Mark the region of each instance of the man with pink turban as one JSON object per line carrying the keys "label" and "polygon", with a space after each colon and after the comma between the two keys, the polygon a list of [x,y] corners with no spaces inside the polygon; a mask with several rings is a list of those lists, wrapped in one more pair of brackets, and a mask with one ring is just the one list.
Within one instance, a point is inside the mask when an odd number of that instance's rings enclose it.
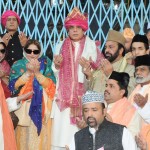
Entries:
{"label": "man with pink turban", "polygon": [[7,32],[1,35],[1,38],[7,47],[8,53],[6,60],[7,60],[10,66],[17,60],[21,59],[23,56],[23,47],[26,43],[28,39],[27,38],[26,36],[22,31],[19,35],[18,28],[19,24],[20,26],[21,20],[19,16],[16,12],[9,10],[8,10],[4,12],[1,17],[1,23],[5,28],[7,31]]}
{"label": "man with pink turban", "polygon": [[85,92],[84,82],[87,82],[86,77],[83,72],[87,69],[96,69],[99,63],[102,56],[95,42],[85,35],[85,31],[87,31],[88,27],[88,19],[86,15],[81,13],[79,9],[75,7],[68,15],[65,21],[65,27],[68,32],[68,37],[62,42],[60,42],[58,46],[56,46],[55,54],[53,64],[53,70],[58,80],[57,85],[57,90],[55,99],[52,110],[51,118],[53,118],[52,139],[52,150],[61,150],[65,149],[65,145],[69,144],[71,138],[79,129],[84,127],[85,123],[82,119],[81,97]]}

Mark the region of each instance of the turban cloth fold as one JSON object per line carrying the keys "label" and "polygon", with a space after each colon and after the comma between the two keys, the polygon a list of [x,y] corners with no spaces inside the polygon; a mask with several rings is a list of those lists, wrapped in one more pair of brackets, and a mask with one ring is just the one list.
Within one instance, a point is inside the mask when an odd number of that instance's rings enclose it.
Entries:
{"label": "turban cloth fold", "polygon": [[65,28],[68,30],[70,26],[80,26],[85,32],[88,28],[88,19],[86,14],[82,14],[78,8],[76,6],[68,15],[65,20]]}
{"label": "turban cloth fold", "polygon": [[130,28],[125,28],[123,31],[123,36],[126,38],[134,39],[133,38],[135,35],[134,31]]}
{"label": "turban cloth fold", "polygon": [[5,28],[7,19],[9,16],[15,16],[17,19],[19,25],[20,25],[21,20],[19,16],[16,12],[9,10],[8,10],[4,12],[1,18],[1,23]]}

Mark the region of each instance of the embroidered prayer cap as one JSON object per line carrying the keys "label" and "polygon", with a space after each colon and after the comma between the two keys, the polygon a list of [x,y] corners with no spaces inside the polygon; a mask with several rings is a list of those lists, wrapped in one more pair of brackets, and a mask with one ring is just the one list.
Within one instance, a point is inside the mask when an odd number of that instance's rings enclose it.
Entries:
{"label": "embroidered prayer cap", "polygon": [[19,16],[16,12],[11,10],[6,10],[8,11],[5,11],[1,17],[1,22],[4,27],[6,26],[6,22],[8,17],[11,16],[15,16],[17,18],[19,26],[21,21],[21,20]]}
{"label": "embroidered prayer cap", "polygon": [[112,41],[122,44],[124,47],[126,39],[125,38],[122,33],[119,32],[114,30],[109,30],[108,34],[107,41]]}
{"label": "embroidered prayer cap", "polygon": [[144,55],[142,56],[137,56],[135,59],[135,68],[139,66],[150,66],[150,55]]}
{"label": "embroidered prayer cap", "polygon": [[128,87],[128,85],[130,78],[129,74],[124,72],[119,72],[113,71],[109,78],[110,79],[116,80],[117,81],[126,88]]}
{"label": "embroidered prayer cap", "polygon": [[102,93],[98,93],[94,91],[88,91],[83,95],[82,100],[82,105],[87,104],[85,103],[90,103],[97,102],[104,103],[104,95]]}
{"label": "embroidered prayer cap", "polygon": [[148,38],[144,35],[137,34],[133,37],[132,41],[131,46],[132,44],[132,43],[137,42],[141,42],[146,44],[149,45],[148,42]]}
{"label": "embroidered prayer cap", "polygon": [[126,38],[134,39],[133,38],[135,35],[134,31],[130,28],[125,28],[123,31],[123,36]]}
{"label": "embroidered prayer cap", "polygon": [[86,14],[82,14],[78,8],[76,6],[68,15],[65,20],[65,28],[68,30],[70,26],[80,26],[85,32],[88,28],[88,19]]}

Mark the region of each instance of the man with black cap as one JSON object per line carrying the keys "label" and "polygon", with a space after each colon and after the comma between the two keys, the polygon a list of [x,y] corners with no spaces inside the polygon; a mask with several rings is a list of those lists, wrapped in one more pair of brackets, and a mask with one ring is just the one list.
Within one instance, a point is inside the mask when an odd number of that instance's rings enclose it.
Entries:
{"label": "man with black cap", "polygon": [[126,72],[129,74],[130,78],[130,82],[128,86],[129,94],[134,88],[135,83],[134,78],[134,66],[131,65],[127,63],[126,58],[122,57],[125,55],[125,47],[124,49],[125,41],[126,41],[123,35],[119,32],[114,30],[110,30],[108,34],[107,40],[105,46],[104,55],[106,59],[101,60],[101,64],[98,70],[97,69],[94,73],[90,73],[91,70],[88,67],[87,70],[83,70],[83,71],[86,75],[88,80],[90,80],[89,86],[90,88],[91,89],[98,92],[104,92],[105,88],[106,81],[111,74],[113,70],[115,71],[122,72]]}
{"label": "man with black cap", "polygon": [[143,136],[147,142],[148,146],[149,150],[150,148],[150,142],[147,141],[149,141],[150,141],[150,56],[148,55],[142,55],[144,56],[140,56],[136,57],[135,62],[135,78],[137,85],[133,92],[132,93],[129,97],[129,100],[134,106],[137,110],[140,115],[143,119],[142,129],[141,132],[143,135]]}
{"label": "man with black cap", "polygon": [[117,123],[126,126],[131,132],[134,138],[140,131],[141,118],[134,107],[132,105],[127,99],[128,91],[127,89],[129,81],[130,78],[128,74],[124,72],[120,73],[115,71],[113,71],[106,84],[106,88],[104,93],[104,97],[107,104],[107,113],[112,117],[112,121],[115,123]]}
{"label": "man with black cap", "polygon": [[84,119],[88,125],[87,127],[79,131],[75,134],[71,144],[69,145],[69,149],[72,150],[86,150],[90,149],[97,150],[136,150],[137,148],[136,144],[131,134],[126,127],[110,122],[105,119],[106,113],[104,102],[104,97],[102,93],[98,93],[93,91],[87,91],[85,95],[82,98],[82,102]]}
{"label": "man with black cap", "polygon": [[143,35],[138,34],[134,36],[132,40],[131,46],[132,56],[133,54],[133,59],[134,59],[138,56],[140,56],[145,55],[149,53],[149,46],[147,37],[144,35]]}

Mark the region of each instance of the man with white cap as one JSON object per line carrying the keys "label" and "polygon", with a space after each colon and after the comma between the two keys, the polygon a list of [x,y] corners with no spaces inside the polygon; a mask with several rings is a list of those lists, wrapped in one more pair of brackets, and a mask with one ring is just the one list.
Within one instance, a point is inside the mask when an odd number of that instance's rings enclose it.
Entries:
{"label": "man with white cap", "polygon": [[96,150],[136,150],[137,148],[135,141],[132,136],[130,132],[124,126],[110,122],[105,119],[106,112],[104,102],[104,98],[103,94],[92,91],[87,91],[85,95],[82,98],[83,113],[84,119],[88,125],[87,127],[79,131],[75,134],[71,144],[69,145],[70,150],[89,150],[87,149]]}

